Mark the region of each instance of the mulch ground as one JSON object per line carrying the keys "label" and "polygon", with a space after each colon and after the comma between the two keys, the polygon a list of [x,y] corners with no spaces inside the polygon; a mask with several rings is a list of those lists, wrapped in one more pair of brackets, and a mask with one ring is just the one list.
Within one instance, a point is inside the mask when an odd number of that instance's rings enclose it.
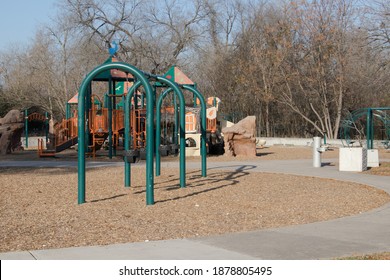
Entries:
{"label": "mulch ground", "polygon": [[[145,206],[145,170],[141,167],[132,167],[132,187],[128,189],[123,187],[123,167],[110,167],[110,168],[88,169],[87,174],[87,204],[77,205],[77,169],[49,168],[45,169],[27,168],[0,168],[0,224],[0,252],[93,245],[100,245],[118,243],[193,237],[278,227],[289,225],[309,223],[362,213],[390,202],[390,196],[383,191],[371,187],[348,182],[289,175],[209,170],[207,178],[201,178],[199,170],[188,170],[186,189],[179,188],[179,175],[176,169],[164,169],[163,175],[155,178],[155,206]],[[263,156],[257,156],[258,160],[294,158],[311,154],[308,150],[278,147],[262,149]]]}

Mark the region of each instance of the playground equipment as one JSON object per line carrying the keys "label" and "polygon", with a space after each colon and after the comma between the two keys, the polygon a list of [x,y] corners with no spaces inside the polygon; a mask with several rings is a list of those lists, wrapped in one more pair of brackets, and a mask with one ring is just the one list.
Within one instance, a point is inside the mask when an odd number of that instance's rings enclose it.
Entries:
{"label": "playground equipment", "polygon": [[[378,150],[374,148],[374,138],[381,139],[383,146],[387,149],[389,148],[390,134],[390,117],[388,113],[390,107],[380,107],[376,108],[364,108],[353,111],[341,122],[340,132],[341,138],[346,144],[344,148],[340,148],[339,161],[339,171],[363,171],[367,169],[367,167],[375,167],[379,166],[379,161]],[[357,147],[353,144],[358,140],[360,147]],[[366,144],[364,148],[362,139],[366,138]]]}
{"label": "playground equipment", "polygon": [[[348,147],[353,145],[355,141],[361,142],[363,138],[366,138],[366,145],[367,149],[373,149],[374,145],[373,146],[374,135],[378,138],[382,138],[382,142],[385,148],[389,148],[390,138],[390,107],[380,107],[376,108],[362,108],[349,113],[347,117],[341,122],[340,131],[340,135]],[[379,133],[375,133],[374,128],[379,126],[381,135]]]}
{"label": "playground equipment", "polygon": [[[87,155],[95,157],[98,150],[105,144],[108,149],[109,158],[115,156],[120,143],[120,139],[124,139],[125,122],[124,117],[126,98],[129,92],[134,91],[130,100],[131,107],[130,113],[130,125],[131,143],[126,152],[127,159],[131,164],[141,159],[146,159],[146,112],[145,93],[139,89],[140,85],[134,87],[134,77],[116,70],[111,70],[113,77],[108,74],[99,74],[93,81],[109,81],[109,79],[116,79],[104,96],[104,102],[95,94],[91,93],[88,112],[88,139]],[[159,148],[162,156],[170,154],[178,154],[180,141],[178,141],[179,129],[179,119],[185,120],[185,137],[184,141],[196,139],[194,146],[186,148],[189,155],[201,156],[201,129],[198,124],[200,119],[201,108],[199,99],[193,94],[195,107],[189,108],[183,103],[183,108],[178,111],[177,104],[178,97],[176,92],[172,99],[172,104],[168,106],[161,106],[161,113],[165,117],[157,122],[163,127],[162,144]],[[51,156],[78,143],[77,115],[78,93],[67,102],[66,109],[66,118],[55,125],[52,143],[46,150],[43,139],[39,141],[38,152],[39,157]],[[222,145],[223,151],[223,143],[217,135],[217,109],[220,101],[217,97],[207,99],[206,107],[202,110],[207,110],[206,121],[206,140],[211,151],[215,150],[219,152],[218,147]],[[164,76],[156,78],[149,74],[153,79],[152,83],[154,99],[156,99],[157,89],[166,87],[166,83],[173,82],[177,84],[184,90],[191,92],[196,89],[195,84],[177,67],[173,65]],[[114,57],[105,62],[117,62]],[[179,112],[185,112],[185,116],[178,117]],[[179,81],[188,85],[178,84]]]}
{"label": "playground equipment", "polygon": [[[155,75],[144,72],[129,64],[118,61],[111,55],[108,60],[91,71],[83,81],[80,87],[78,98],[77,118],[78,154],[78,204],[85,203],[85,156],[90,150],[91,145],[97,146],[93,138],[100,134],[99,139],[106,137],[108,127],[108,138],[117,133],[121,133],[124,140],[124,160],[125,174],[124,183],[125,187],[130,187],[131,175],[131,165],[143,150],[145,154],[146,164],[146,205],[154,204],[154,192],[153,155],[156,154],[156,176],[160,175],[160,160],[161,152],[170,144],[170,151],[175,150],[180,146],[180,187],[185,188],[186,124],[186,114],[188,110],[185,103],[184,92],[193,93],[194,105],[200,104],[199,117],[201,127],[191,130],[191,134],[200,132],[201,161],[202,177],[206,177],[206,153],[207,131],[211,137],[216,131],[216,117],[207,120],[207,107],[203,95],[196,89],[196,85],[176,67],[172,67],[164,76]],[[107,117],[105,115],[105,110],[100,105],[95,108],[91,84],[95,81],[103,81],[108,83],[109,93],[105,96],[110,97],[109,101]],[[116,85],[124,81],[127,85],[127,90],[122,93],[122,108],[118,109],[116,101],[117,96],[115,91]],[[172,91],[173,107],[162,107],[162,101]],[[167,137],[169,133],[168,127],[172,130],[172,137],[168,144]],[[168,113],[173,122],[168,125],[167,118]],[[160,119],[163,112],[165,117],[163,123]],[[198,120],[194,119],[188,125],[192,125]],[[157,98],[159,89],[163,90]],[[114,136],[114,144],[118,138]],[[163,138],[163,145],[161,145],[161,138]],[[157,99],[157,107],[154,106]],[[163,137],[161,133],[163,127]]]}
{"label": "playground equipment", "polygon": [[46,138],[46,150],[44,147],[43,139],[38,139],[38,155],[41,157],[46,157],[55,156],[55,154],[69,148],[77,143],[77,118],[75,117],[67,120],[65,119],[58,123],[54,125],[52,119],[49,120],[49,125],[48,135]]}
{"label": "playground equipment", "polygon": [[[146,105],[146,146],[148,147],[146,153],[146,205],[154,204],[154,196],[153,155],[153,151],[149,148],[154,146],[153,132],[153,91],[151,86],[143,73],[134,66],[125,63],[112,61],[103,64],[97,67],[89,73],[83,81],[80,87],[78,101],[78,137],[79,141],[78,154],[78,203],[80,204],[85,202],[85,153],[88,146],[89,131],[86,128],[86,121],[89,121],[86,117],[86,111],[88,111],[90,106],[86,101],[90,101],[91,91],[91,82],[94,80],[107,80],[110,91],[112,90],[115,85],[115,81],[122,79],[121,74],[125,74],[126,78],[129,78],[128,72],[138,81],[140,81],[145,90],[147,102]],[[125,134],[125,141],[129,141],[129,134]],[[113,71],[123,71],[118,76]],[[127,162],[125,156],[125,162],[127,167]]]}

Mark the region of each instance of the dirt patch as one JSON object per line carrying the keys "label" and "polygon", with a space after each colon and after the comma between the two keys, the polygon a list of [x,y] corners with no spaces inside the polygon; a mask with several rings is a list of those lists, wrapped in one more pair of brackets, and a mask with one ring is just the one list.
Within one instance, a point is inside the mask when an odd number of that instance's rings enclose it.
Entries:
{"label": "dirt patch", "polygon": [[0,203],[0,252],[107,244],[192,237],[269,228],[327,220],[360,213],[380,206],[390,201],[390,196],[384,192],[367,186],[333,180],[277,174],[271,174],[210,170],[207,178],[201,178],[199,170],[188,170],[186,189],[179,188],[178,172],[174,169],[164,169],[163,175],[155,178],[155,206],[145,206],[145,170],[141,167],[132,168],[132,187],[128,189],[123,188],[123,167],[111,167],[87,170],[87,203],[77,206],[77,169],[0,169],[1,192]]}

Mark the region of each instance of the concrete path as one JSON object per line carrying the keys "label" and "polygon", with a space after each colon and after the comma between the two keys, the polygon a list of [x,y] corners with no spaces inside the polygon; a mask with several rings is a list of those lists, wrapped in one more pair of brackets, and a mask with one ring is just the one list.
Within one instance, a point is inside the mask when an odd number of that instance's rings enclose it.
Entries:
{"label": "concrete path", "polygon": [[[76,247],[70,248],[20,252],[0,253],[0,259],[142,259],[288,259],[330,259],[345,256],[378,252],[390,251],[390,203],[380,208],[357,215],[338,219],[330,221],[272,229],[228,234],[216,236],[198,238],[108,245],[109,246]],[[264,172],[281,173],[328,178],[365,184],[384,190],[390,194],[390,182],[389,177],[337,171],[337,159],[323,160],[324,166],[320,168],[312,168],[312,160],[266,161],[259,160],[240,162],[208,162],[208,168],[227,169],[250,172]],[[188,162],[187,168],[200,168],[200,163]],[[161,167],[176,167],[177,163],[166,162]],[[109,165],[118,163],[104,163],[99,164]]]}

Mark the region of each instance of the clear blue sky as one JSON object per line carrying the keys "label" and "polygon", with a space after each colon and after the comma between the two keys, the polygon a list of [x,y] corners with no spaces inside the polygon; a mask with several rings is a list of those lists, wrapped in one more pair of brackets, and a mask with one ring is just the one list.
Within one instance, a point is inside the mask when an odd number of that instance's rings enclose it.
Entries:
{"label": "clear blue sky", "polygon": [[54,3],[58,2],[58,0],[0,0],[0,52],[5,49],[9,49],[12,45],[19,44],[27,45],[34,36],[35,32],[40,25],[50,22],[50,17],[54,17],[56,13],[56,8]]}

